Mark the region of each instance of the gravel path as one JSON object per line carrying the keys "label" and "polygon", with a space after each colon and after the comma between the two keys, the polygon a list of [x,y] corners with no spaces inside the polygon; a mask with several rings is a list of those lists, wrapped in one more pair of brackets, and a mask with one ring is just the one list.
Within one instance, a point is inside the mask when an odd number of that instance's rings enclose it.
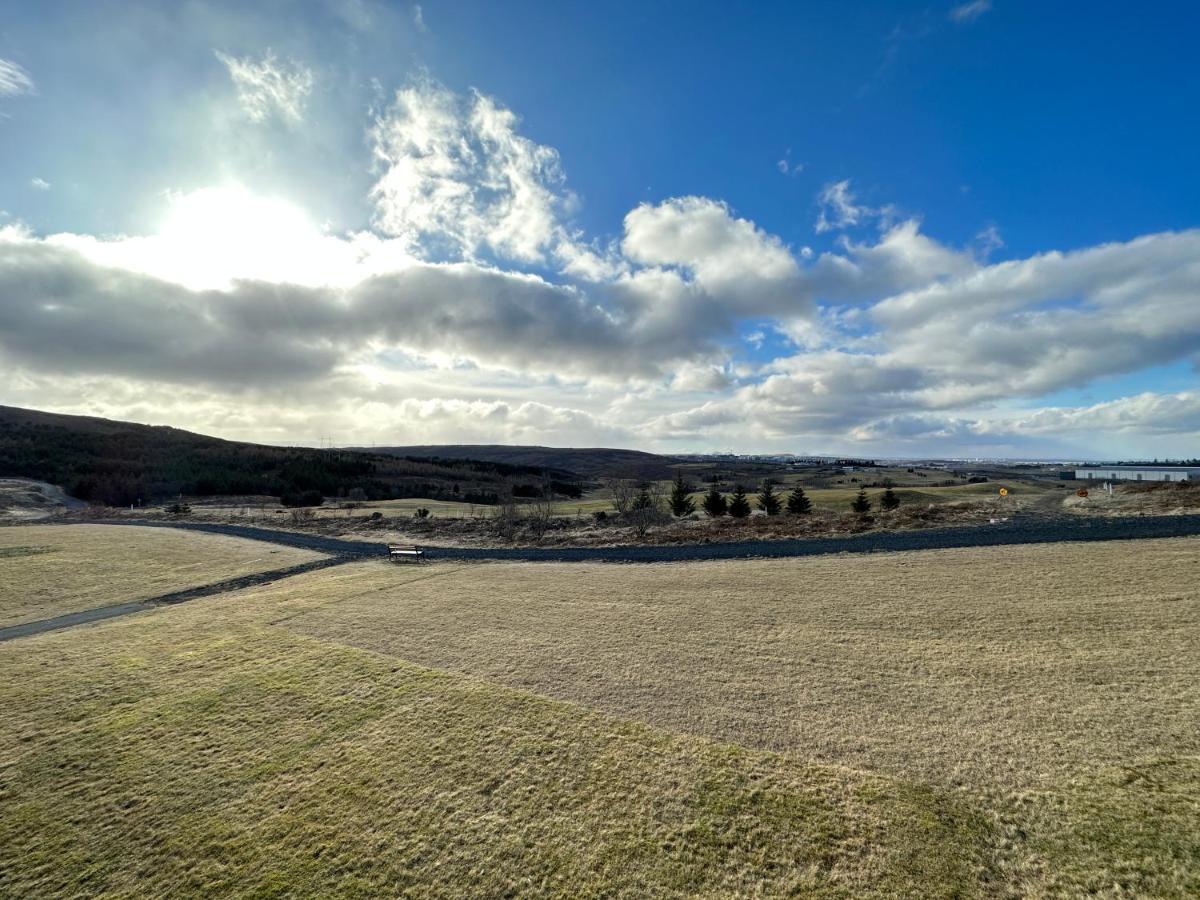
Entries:
{"label": "gravel path", "polygon": [[235,577],[218,582],[176,591],[143,600],[101,607],[70,613],[55,617],[21,624],[0,629],[0,642],[105,620],[167,605],[176,604],[203,597],[268,583],[309,571],[343,563],[354,557],[334,556],[285,568]]}
{"label": "gravel path", "polygon": [[[838,538],[744,541],[740,542],[661,546],[562,548],[448,548],[425,546],[427,560],[485,560],[583,562],[662,562],[750,558],[786,558],[841,553],[879,552],[1077,541],[1126,540],[1200,535],[1200,515],[1182,516],[1098,518],[1068,517],[1015,519],[997,524],[867,534]],[[150,521],[136,522],[113,523],[190,529],[243,537],[354,558],[387,555],[385,543],[358,541],[239,525]]]}
{"label": "gravel path", "polygon": [[[1200,515],[1114,518],[1021,518],[998,524],[858,535],[853,537],[738,542],[666,546],[563,548],[424,548],[430,560],[491,560],[561,562],[672,562],[704,560],[801,557],[840,553],[861,553],[1078,541],[1126,540],[1200,535]],[[327,558],[283,569],[242,576],[145,600],[97,608],[0,629],[0,642],[100,621],[157,607],[274,581],[304,572],[367,557],[387,556],[387,544],[247,526],[213,523],[96,520],[91,523],[180,528],[241,537],[331,554]]]}

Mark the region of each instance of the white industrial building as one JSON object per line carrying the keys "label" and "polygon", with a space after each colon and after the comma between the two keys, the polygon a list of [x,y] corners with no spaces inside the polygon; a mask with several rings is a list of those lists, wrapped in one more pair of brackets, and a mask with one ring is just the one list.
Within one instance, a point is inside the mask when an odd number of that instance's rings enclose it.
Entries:
{"label": "white industrial building", "polygon": [[1117,466],[1092,466],[1075,469],[1075,479],[1080,480],[1093,480],[1116,481],[1124,480],[1137,481],[1200,481],[1200,467],[1164,466]]}

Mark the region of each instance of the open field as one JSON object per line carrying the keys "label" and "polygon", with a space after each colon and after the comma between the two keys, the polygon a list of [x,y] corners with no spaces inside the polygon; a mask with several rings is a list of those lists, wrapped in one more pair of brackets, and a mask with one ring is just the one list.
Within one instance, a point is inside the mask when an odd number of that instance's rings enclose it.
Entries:
{"label": "open field", "polygon": [[[998,490],[1006,483],[998,482],[932,487],[921,486],[897,487],[893,489],[903,505],[956,502],[974,500],[990,500],[998,496]],[[859,488],[855,485],[847,487],[821,488],[806,489],[806,493],[815,506],[840,511],[846,510],[857,495]],[[1043,495],[1055,489],[1039,486],[1008,484],[1011,505],[1018,506],[1018,499]],[[884,488],[866,488],[866,494],[877,510],[880,496],[884,493]]]}
{"label": "open field", "polygon": [[[304,594],[336,600],[289,619],[289,628],[473,676],[680,730],[772,750],[798,750],[821,761],[911,775],[952,784],[985,780],[1014,789],[1031,788],[1094,764],[1116,764],[1181,740],[1200,753],[1200,734],[1194,733],[1200,688],[1200,539],[1173,539],[1135,544],[1047,545],[794,560],[760,560],[641,566],[493,564],[390,589],[394,567],[362,563],[353,584],[360,597],[344,597],[346,570],[304,576]],[[282,602],[300,586],[282,582],[261,594]],[[321,582],[336,578],[338,586],[326,593]]]}
{"label": "open field", "polygon": [[[1014,480],[973,484],[931,485],[931,478],[918,479],[899,470],[884,469],[877,472],[859,472],[864,479],[877,480],[895,475],[896,493],[905,506],[994,500],[1001,485],[1010,488],[1009,506],[1019,508],[1034,498],[1073,494],[1073,490],[1057,482]],[[325,504],[311,511],[318,519],[358,521],[377,513],[389,518],[411,518],[419,507],[427,509],[436,518],[493,517],[499,512],[498,506],[437,499],[410,498],[356,502],[348,508],[345,500],[327,498]],[[286,526],[291,522],[291,510],[282,506],[276,498],[256,497],[252,498],[216,498],[192,501],[192,518],[228,521],[240,519]],[[847,475],[843,486],[811,487],[804,474],[782,474],[775,478],[778,492],[783,496],[796,484],[804,485],[809,498],[817,509],[839,512],[847,511],[860,486]],[[597,512],[614,513],[611,491],[599,486],[577,499],[559,499],[552,504],[553,515],[566,517],[588,517]],[[868,496],[877,507],[883,487],[866,488]],[[744,485],[756,509],[754,497],[760,485],[748,480]],[[691,496],[698,511],[705,492],[697,489]],[[664,496],[670,492],[671,482],[657,482],[658,489]],[[934,476],[946,477],[946,473],[933,472]],[[145,510],[135,510],[136,515],[145,515]]]}
{"label": "open field", "polygon": [[0,528],[0,628],[96,607],[153,597],[168,592],[211,583],[238,576],[295,565],[321,558],[321,554],[233,537],[118,526],[63,525],[59,526],[25,526]]}
{"label": "open field", "polygon": [[[28,897],[86,893],[189,895],[249,894],[479,896],[550,894],[565,896],[681,896],[800,892],[832,896],[950,896],[970,892],[986,873],[987,820],[953,793],[883,776],[808,763],[682,735],[296,632],[272,621],[328,600],[315,597],[262,603],[250,594],[147,613],[138,618],[0,645],[0,701],[8,712],[0,727],[0,894]],[[338,596],[353,596],[359,572],[329,571]],[[389,591],[441,573],[392,570]]]}
{"label": "open field", "polygon": [[1044,545],[847,557],[661,565],[441,564],[409,568],[365,561],[111,623],[0,644],[0,742],[0,894],[145,893],[531,894],[660,896],[799,893],[838,896],[1191,895],[1200,886],[1200,539]]}

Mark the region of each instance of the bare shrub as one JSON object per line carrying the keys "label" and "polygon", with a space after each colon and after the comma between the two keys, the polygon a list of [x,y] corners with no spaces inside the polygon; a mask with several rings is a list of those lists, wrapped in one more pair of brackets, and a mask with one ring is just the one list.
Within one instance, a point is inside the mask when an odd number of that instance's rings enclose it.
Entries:
{"label": "bare shrub", "polygon": [[639,484],[632,478],[608,478],[604,483],[611,495],[614,509],[620,516],[630,511],[639,491]]}
{"label": "bare shrub", "polygon": [[551,483],[547,478],[543,483],[540,495],[526,505],[526,526],[528,532],[535,542],[540,542],[551,525],[554,517],[554,495]]}
{"label": "bare shrub", "polygon": [[651,526],[664,524],[671,521],[671,516],[665,509],[664,495],[660,486],[653,482],[641,482],[628,511],[622,515],[622,519],[632,525],[638,537],[643,537]]}

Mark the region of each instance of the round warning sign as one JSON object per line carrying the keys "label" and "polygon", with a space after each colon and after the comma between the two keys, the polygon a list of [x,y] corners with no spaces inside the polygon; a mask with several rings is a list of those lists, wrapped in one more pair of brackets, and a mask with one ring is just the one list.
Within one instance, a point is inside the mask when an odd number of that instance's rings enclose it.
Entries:
{"label": "round warning sign", "polygon": [[999,489],[999,495],[1003,497],[1008,495],[1008,489],[1003,487]]}

